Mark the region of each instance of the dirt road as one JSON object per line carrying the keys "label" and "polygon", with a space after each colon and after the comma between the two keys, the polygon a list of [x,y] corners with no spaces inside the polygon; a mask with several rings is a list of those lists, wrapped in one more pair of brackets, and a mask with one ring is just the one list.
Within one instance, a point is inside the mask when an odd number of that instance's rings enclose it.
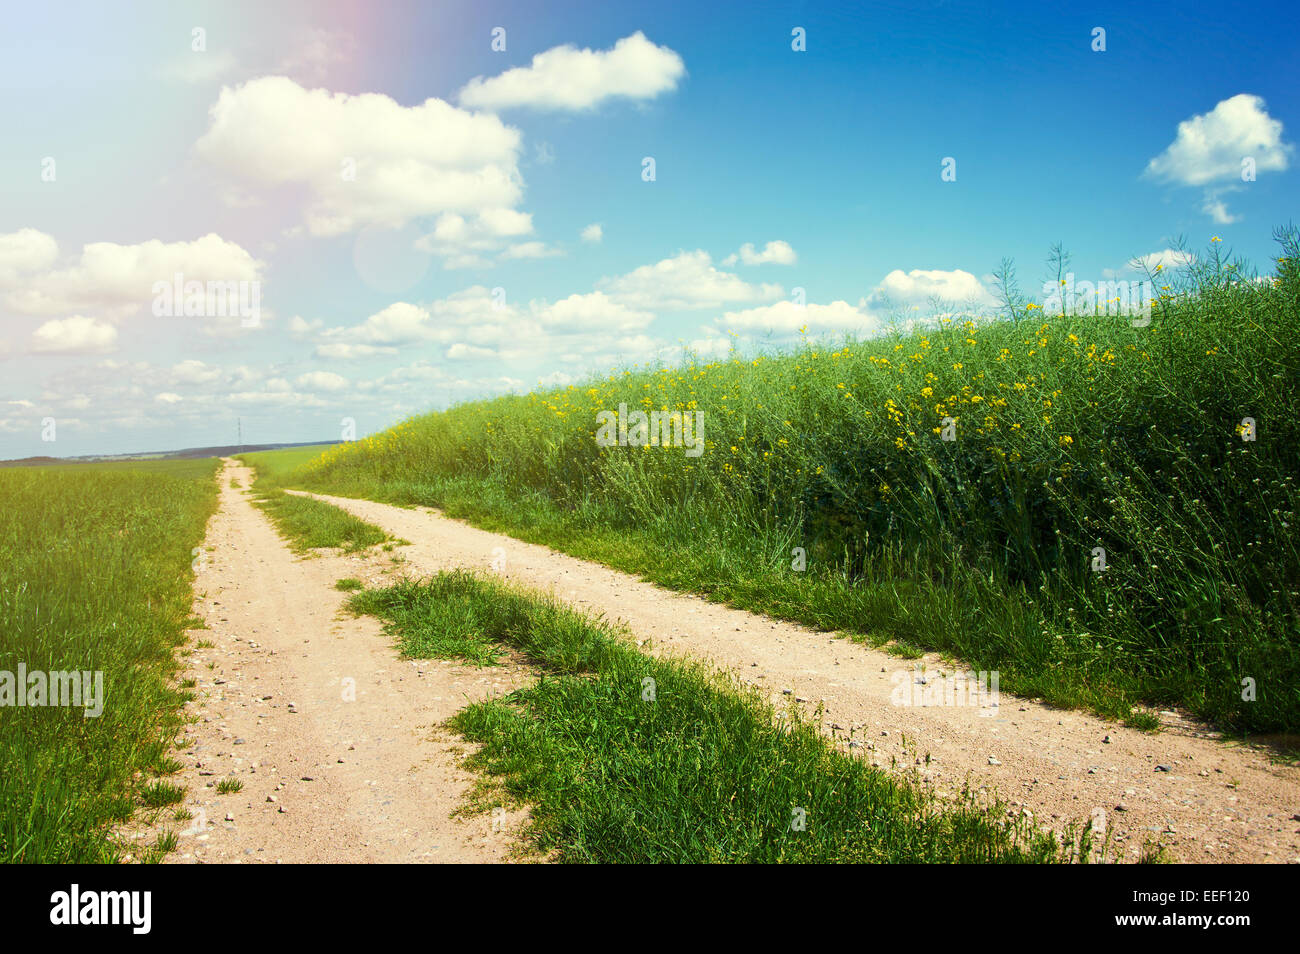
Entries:
{"label": "dirt road", "polygon": [[[844,639],[667,591],[623,573],[450,520],[427,508],[407,509],[361,500],[314,494],[412,543],[402,549],[410,571],[422,574],[458,566],[499,569],[506,578],[550,591],[577,606],[625,621],[640,638],[649,637],[654,652],[699,656],[766,690],[777,704],[793,698],[825,706],[824,729],[879,765],[919,772],[941,791],[958,791],[967,780],[974,789],[995,789],[1019,812],[1030,812],[1039,823],[1056,828],[1069,819],[1104,821],[1126,857],[1136,857],[1144,840],[1159,840],[1174,859],[1197,862],[1300,862],[1300,766],[1270,763],[1267,750],[1224,743],[1192,720],[1167,712],[1159,734],[1146,734],[1079,712],[1064,711],[1002,693],[999,707],[904,707],[891,704],[896,672],[914,664]],[[267,579],[265,600],[276,600],[274,582]],[[302,598],[308,605],[323,598],[316,594]]]}
{"label": "dirt road", "polygon": [[[168,862],[479,862],[508,860],[519,815],[452,818],[473,778],[458,766],[461,743],[436,725],[472,701],[510,690],[528,677],[517,667],[474,668],[440,661],[402,660],[376,620],[339,613],[345,594],[334,589],[336,580],[353,576],[370,585],[398,569],[389,556],[375,549],[370,556],[295,557],[245,491],[229,487],[232,476],[248,488],[252,472],[230,460],[221,476],[220,507],[208,527],[205,562],[197,574],[195,611],[208,627],[189,633],[196,645],[186,675],[198,681],[189,711],[197,720],[184,733],[189,747],[175,755],[185,766],[174,780],[189,787],[185,806],[196,817],[135,833],[147,844],[163,826],[182,833]],[[242,790],[221,795],[215,785],[227,778],[242,782]]]}

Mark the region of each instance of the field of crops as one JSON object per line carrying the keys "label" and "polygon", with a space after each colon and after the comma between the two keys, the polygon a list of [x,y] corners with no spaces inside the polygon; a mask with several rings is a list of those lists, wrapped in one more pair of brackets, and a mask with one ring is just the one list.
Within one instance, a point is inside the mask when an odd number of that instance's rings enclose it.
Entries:
{"label": "field of crops", "polygon": [[[1300,552],[1293,527],[1300,499],[1300,428],[1294,405],[1300,378],[1300,272],[1295,231],[1284,231],[1275,270],[1260,278],[1220,255],[1216,246],[1165,284],[1149,324],[1116,317],[1047,315],[1032,303],[997,321],[944,317],[878,339],[807,343],[798,350],[663,368],[633,368],[568,387],[475,403],[412,419],[362,441],[335,447],[303,467],[294,479],[306,487],[403,503],[417,503],[747,608],[855,634],[905,655],[938,649],[1000,674],[1005,689],[1153,725],[1144,707],[1177,704],[1229,728],[1293,732],[1300,724]],[[600,446],[598,416],[620,407],[701,415],[704,452],[696,457],[680,446]]]}
{"label": "field of crops", "polygon": [[125,852],[110,836],[111,828],[143,808],[166,810],[184,795],[164,777],[180,767],[169,755],[183,699],[171,678],[191,607],[194,554],[216,501],[215,459],[0,469],[0,673],[72,671],[103,674],[97,715],[88,706],[0,706],[0,862],[102,862],[119,860]]}

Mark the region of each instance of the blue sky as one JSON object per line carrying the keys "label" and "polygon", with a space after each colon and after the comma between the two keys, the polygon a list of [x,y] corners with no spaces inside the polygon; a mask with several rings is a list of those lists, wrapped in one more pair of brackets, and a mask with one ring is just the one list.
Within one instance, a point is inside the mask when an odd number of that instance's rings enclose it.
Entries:
{"label": "blue sky", "polygon": [[[136,4],[127,12],[59,2],[11,13],[0,98],[6,133],[0,174],[0,457],[108,453],[232,442],[239,419],[248,442],[336,439],[348,417],[361,435],[421,410],[490,394],[576,380],[614,365],[677,360],[683,343],[706,355],[789,343],[799,322],[815,334],[876,333],[887,318],[884,295],[904,314],[922,315],[935,295],[957,305],[987,301],[990,272],[1004,255],[1015,258],[1026,292],[1037,292],[1049,244],[1064,241],[1080,279],[1124,277],[1134,256],[1164,256],[1178,235],[1200,249],[1213,237],[1265,269],[1272,253],[1271,230],[1295,217],[1298,36],[1291,7],[1261,3],[1231,29],[1222,6],[1186,4],[1157,15],[1122,4],[1064,13],[1036,3],[989,10],[962,4],[844,6],[814,3],[358,4]],[[260,296],[256,324],[212,312],[190,317],[155,314],[156,287],[179,271],[187,282],[243,282]],[[956,159],[956,181],[941,181],[943,158]],[[1238,165],[1249,154],[1256,178],[1243,182]],[[806,50],[792,50],[794,28],[805,30]],[[655,181],[643,179],[643,159],[654,157]],[[491,47],[495,27],[505,29],[505,50]],[[1095,27],[1105,29],[1105,51],[1093,50]]]}

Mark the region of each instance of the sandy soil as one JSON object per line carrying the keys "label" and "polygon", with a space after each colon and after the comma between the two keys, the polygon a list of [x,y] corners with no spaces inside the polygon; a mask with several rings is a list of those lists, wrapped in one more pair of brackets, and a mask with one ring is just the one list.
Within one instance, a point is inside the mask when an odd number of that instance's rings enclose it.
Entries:
{"label": "sandy soil", "polygon": [[[1163,713],[1163,731],[1149,735],[1084,713],[1064,711],[1002,692],[998,707],[894,706],[895,672],[915,665],[851,641],[662,589],[632,576],[451,520],[428,508],[406,509],[363,500],[316,495],[412,543],[401,548],[409,572],[424,573],[460,566],[499,571],[506,578],[546,590],[581,608],[623,621],[656,652],[701,657],[760,687],[779,705],[794,700],[823,708],[824,729],[849,750],[887,769],[918,773],[941,792],[957,792],[964,785],[995,792],[1043,825],[1058,828],[1069,820],[1103,819],[1124,856],[1133,859],[1147,840],[1163,843],[1173,859],[1191,862],[1300,862],[1300,767],[1271,762],[1268,749],[1231,744],[1181,714]],[[234,512],[215,528],[218,552],[239,545],[239,557],[215,578],[238,589],[216,597],[259,624],[257,639],[294,656],[278,665],[278,678],[303,688],[250,688],[241,698],[295,691],[321,723],[308,748],[280,749],[281,776],[319,773],[356,799],[358,776],[319,766],[347,753],[343,741],[368,733],[405,767],[422,758],[440,797],[462,783],[453,771],[440,769],[444,751],[419,740],[419,729],[459,704],[449,697],[484,676],[447,673],[436,666],[423,678],[454,681],[456,689],[437,688],[445,706],[391,684],[396,664],[365,621],[345,624],[349,637],[320,646],[321,633],[337,602],[326,585],[346,572],[324,570],[328,563],[288,565],[281,546],[246,507],[227,507]],[[452,842],[445,820],[425,838],[414,838],[407,857],[421,857],[429,840],[453,857],[490,854],[478,830],[463,842]],[[371,691],[371,711],[329,702],[342,672],[361,672],[368,663],[367,678],[385,680]],[[392,822],[369,839],[377,847],[415,819],[399,785],[384,789]],[[335,820],[331,805],[300,806],[307,841],[334,838],[330,826],[356,823]],[[255,726],[236,723],[240,709],[227,703],[222,710],[231,733],[253,740]],[[224,665],[267,663],[263,656],[233,657]],[[362,787],[359,800],[367,815],[378,803]],[[203,755],[229,750],[229,741],[212,741]],[[370,778],[382,773],[373,762],[356,772]],[[258,599],[255,609],[244,611],[244,591]],[[226,633],[221,645],[249,652]],[[297,644],[309,636],[317,640],[311,654]],[[290,751],[309,769],[285,765]],[[304,787],[291,780],[294,807]],[[250,701],[248,718],[268,710]],[[937,657],[927,658],[930,671],[943,668]],[[272,644],[272,625],[287,627]],[[429,825],[441,812],[426,810]]]}
{"label": "sandy soil", "polygon": [[[212,648],[195,648],[184,675],[197,680],[184,751],[175,754],[185,767],[173,780],[186,785],[192,821],[162,821],[127,834],[149,844],[164,827],[180,832],[179,847],[167,862],[493,862],[509,860],[520,813],[452,818],[474,778],[459,766],[464,744],[436,725],[471,701],[510,691],[529,677],[517,666],[474,668],[438,660],[402,660],[376,620],[339,612],[346,595],[334,589],[336,580],[353,576],[371,585],[402,569],[388,554],[295,556],[244,491],[230,488],[231,476],[248,488],[251,470],[229,459],[222,474],[220,507],[207,528],[206,565],[197,573],[195,611],[208,628],[190,631],[191,648],[206,640]],[[240,792],[219,795],[215,786],[224,777],[244,782]]]}

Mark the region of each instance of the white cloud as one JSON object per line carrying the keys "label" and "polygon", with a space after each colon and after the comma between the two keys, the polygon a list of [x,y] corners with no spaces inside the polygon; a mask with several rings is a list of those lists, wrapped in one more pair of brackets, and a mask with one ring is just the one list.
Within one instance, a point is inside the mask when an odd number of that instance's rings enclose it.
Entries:
{"label": "white cloud", "polygon": [[155,239],[135,245],[120,245],[104,241],[84,245],[80,258],[65,268],[44,268],[15,281],[5,296],[5,304],[17,313],[39,315],[95,310],[107,317],[120,317],[145,310],[153,303],[155,282],[172,283],[179,272],[185,281],[218,282],[260,281],[263,264],[238,245],[212,233],[195,240],[165,243]]}
{"label": "white cloud", "polygon": [[19,280],[20,276],[50,268],[57,260],[58,246],[54,238],[35,229],[25,228],[13,233],[0,234],[0,286],[7,286]]}
{"label": "white cloud", "polygon": [[[492,264],[481,254],[500,250],[510,239],[530,235],[533,230],[531,215],[516,209],[482,209],[472,220],[455,213],[446,213],[438,217],[432,232],[419,238],[414,245],[418,250],[443,257],[445,268],[482,268]],[[518,244],[544,247],[541,242]],[[529,257],[526,249],[524,254],[513,257]]]}
{"label": "white cloud", "polygon": [[295,382],[297,388],[309,391],[339,392],[346,389],[350,383],[346,378],[334,372],[320,371],[314,371],[299,376]]}
{"label": "white cloud", "polygon": [[[285,76],[268,76],[223,89],[210,111],[211,125],[194,147],[198,156],[251,187],[301,186],[309,194],[304,214],[307,230],[315,236],[339,235],[368,224],[397,228],[420,216],[452,212],[465,214],[513,209],[523,194],[518,168],[521,134],[491,114],[467,112],[434,97],[408,108],[381,94],[352,95],[305,88]],[[354,164],[355,176],[345,175]]]}
{"label": "white cloud", "polygon": [[844,301],[835,301],[825,305],[811,303],[801,306],[789,301],[782,301],[773,304],[726,314],[715,322],[719,327],[756,333],[770,333],[781,335],[795,333],[806,326],[810,332],[827,331],[854,331],[866,334],[878,330],[879,322],[876,317]]}
{"label": "white cloud", "polygon": [[539,259],[560,256],[563,252],[539,241],[530,241],[509,246],[499,257],[503,260],[526,259]]}
{"label": "white cloud", "polygon": [[155,395],[155,401],[166,404],[174,404],[181,403],[184,399],[182,396],[173,392],[163,392]]}
{"label": "white cloud", "polygon": [[601,224],[597,223],[592,223],[583,228],[580,234],[582,241],[592,243],[598,243],[602,241],[603,237],[603,228]]}
{"label": "white cloud", "polygon": [[460,91],[458,99],[462,106],[491,110],[519,107],[559,110],[587,110],[608,99],[619,97],[638,100],[650,99],[675,88],[686,71],[681,57],[670,48],[657,46],[639,32],[619,40],[608,50],[579,49],[571,45],[559,46],[535,55],[530,66],[514,68],[494,77],[475,77]]}
{"label": "white cloud", "polygon": [[63,319],[58,319],[45,322],[32,333],[32,351],[40,353],[79,354],[107,353],[115,350],[118,332],[113,326],[93,318],[78,315]]}
{"label": "white cloud", "polygon": [[1145,173],[1160,179],[1186,185],[1201,186],[1215,181],[1240,180],[1243,157],[1253,157],[1257,172],[1286,170],[1293,146],[1282,142],[1283,124],[1268,115],[1263,98],[1242,93],[1220,102],[1208,113],[1196,115],[1179,123],[1176,138],[1162,153],[1149,161]]}
{"label": "white cloud", "polygon": [[200,385],[212,383],[222,378],[222,371],[218,368],[210,366],[196,359],[187,359],[175,365],[171,369],[172,381],[177,384]]}
{"label": "white cloud", "polygon": [[1135,268],[1155,270],[1158,266],[1163,270],[1179,268],[1191,264],[1194,260],[1194,256],[1188,252],[1172,249],[1166,249],[1140,256],[1132,260],[1131,266]]}
{"label": "white cloud", "polygon": [[749,266],[768,264],[793,265],[797,260],[797,255],[790,244],[781,240],[768,241],[762,252],[756,252],[753,243],[745,243],[738,252],[729,256],[721,262],[725,266],[732,266],[739,263]]}
{"label": "white cloud", "polygon": [[294,315],[288,320],[287,327],[290,333],[296,338],[301,338],[312,334],[320,330],[324,323],[319,319],[305,319],[299,315]]}
{"label": "white cloud", "polygon": [[574,294],[552,304],[531,302],[532,311],[544,328],[553,331],[602,331],[631,332],[643,329],[655,318],[652,312],[634,309],[613,300],[601,291],[584,294]]}
{"label": "white cloud", "polygon": [[1228,209],[1225,203],[1217,194],[1212,193],[1206,195],[1202,205],[1202,212],[1209,216],[1214,223],[1222,225],[1232,224],[1240,220],[1240,216],[1232,214]]}
{"label": "white cloud", "polygon": [[1162,153],[1149,161],[1144,174],[1155,179],[1180,185],[1207,186],[1201,210],[1217,224],[1230,224],[1241,219],[1229,211],[1221,195],[1241,188],[1244,161],[1252,160],[1255,174],[1287,170],[1294,145],[1282,141],[1283,123],[1267,114],[1265,101],[1258,96],[1242,93],[1220,102],[1208,113],[1196,115],[1179,123],[1176,138]]}
{"label": "white cloud", "polygon": [[397,353],[400,347],[425,343],[450,344],[460,340],[479,346],[507,343],[531,332],[520,324],[521,317],[517,309],[507,306],[498,307],[490,291],[482,286],[473,286],[432,303],[429,307],[397,301],[357,325],[324,329],[317,336],[316,356],[344,360]]}
{"label": "white cloud", "polygon": [[452,360],[483,359],[497,357],[498,353],[493,349],[474,346],[461,343],[456,343],[447,349],[447,357]]}
{"label": "white cloud", "polygon": [[752,285],[732,273],[720,271],[712,265],[710,254],[702,250],[684,252],[655,264],[642,266],[625,275],[610,279],[604,279],[598,284],[615,299],[632,307],[652,310],[712,308],[735,302],[760,302],[780,297],[784,292],[779,284]]}
{"label": "white cloud", "polygon": [[875,289],[869,299],[873,307],[886,303],[896,306],[922,308],[936,301],[953,305],[985,305],[993,303],[994,298],[975,275],[960,269],[950,271],[913,269],[907,273],[895,268]]}

